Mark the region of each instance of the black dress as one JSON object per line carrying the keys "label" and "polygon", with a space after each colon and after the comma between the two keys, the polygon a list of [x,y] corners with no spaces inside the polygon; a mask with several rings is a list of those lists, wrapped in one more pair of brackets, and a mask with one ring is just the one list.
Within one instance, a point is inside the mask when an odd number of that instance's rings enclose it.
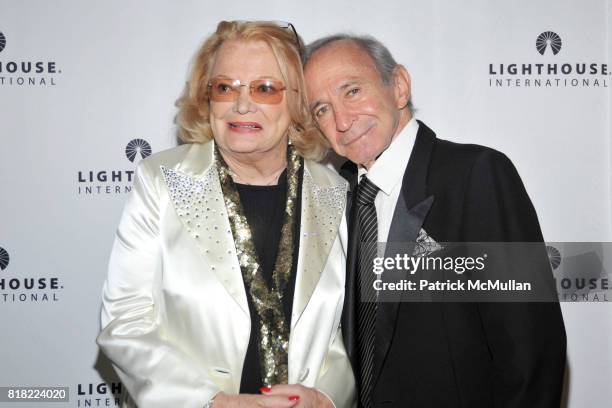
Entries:
{"label": "black dress", "polygon": [[[252,235],[259,262],[261,266],[260,271],[269,288],[272,282],[272,276],[279,245],[287,194],[287,176],[286,171],[279,178],[279,185],[267,186],[259,186],[236,184],[237,189]],[[249,294],[249,288],[245,282],[245,286],[251,319],[251,332],[241,378],[240,393],[258,394],[262,384],[259,348],[260,319]],[[290,278],[283,297],[283,308],[288,326],[290,325],[296,272],[299,238],[301,187],[301,173],[295,209],[294,244],[293,263]]]}

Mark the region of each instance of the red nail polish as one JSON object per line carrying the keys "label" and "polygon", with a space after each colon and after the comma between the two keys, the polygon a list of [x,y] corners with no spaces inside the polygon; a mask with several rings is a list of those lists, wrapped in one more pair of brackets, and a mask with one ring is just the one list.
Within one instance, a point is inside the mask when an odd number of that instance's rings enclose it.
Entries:
{"label": "red nail polish", "polygon": [[261,393],[267,393],[271,391],[271,388],[269,387],[261,387],[260,390]]}
{"label": "red nail polish", "polygon": [[292,401],[298,401],[300,397],[296,395],[294,396],[289,396],[289,400]]}

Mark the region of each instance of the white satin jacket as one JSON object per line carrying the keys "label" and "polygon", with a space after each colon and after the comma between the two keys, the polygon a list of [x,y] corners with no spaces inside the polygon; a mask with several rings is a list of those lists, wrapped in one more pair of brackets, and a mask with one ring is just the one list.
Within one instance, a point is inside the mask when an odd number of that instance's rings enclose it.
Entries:
{"label": "white satin jacket", "polygon": [[[217,392],[238,393],[251,327],[247,299],[213,156],[214,143],[182,145],[152,156],[139,163],[132,193],[123,212],[110,260],[108,276],[103,289],[102,330],[97,339],[98,344],[111,361],[134,401],[141,408],[169,407],[200,408]],[[355,382],[339,328],[345,288],[345,252],[340,235],[346,236],[346,224],[343,218],[347,186],[344,179],[317,163],[306,160],[303,179],[300,242],[288,353],[289,383],[314,387],[326,394],[338,408],[355,406]]]}

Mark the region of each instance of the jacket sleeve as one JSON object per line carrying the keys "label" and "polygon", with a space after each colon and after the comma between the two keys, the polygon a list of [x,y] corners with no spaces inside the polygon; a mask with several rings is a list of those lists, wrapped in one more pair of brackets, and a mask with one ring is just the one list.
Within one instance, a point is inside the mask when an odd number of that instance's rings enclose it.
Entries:
{"label": "jacket sleeve", "polygon": [[352,368],[345,350],[342,337],[341,329],[338,328],[335,338],[329,349],[315,385],[315,388],[327,396],[333,403],[336,408],[343,408],[356,407],[356,397],[355,380],[353,374]]}
{"label": "jacket sleeve", "polygon": [[[566,336],[560,308],[558,302],[532,302],[496,303],[492,302],[478,304],[480,315],[494,365],[492,380],[494,388],[495,407],[514,408],[528,407],[559,408],[565,367],[566,345]],[[465,232],[464,240],[474,242],[543,242],[536,213],[519,176],[511,161],[501,153],[488,149],[477,158],[471,171],[464,208]],[[542,256],[528,266],[533,271],[552,280],[552,274],[546,253],[542,251]]]}
{"label": "jacket sleeve", "polygon": [[102,329],[97,339],[98,345],[113,364],[121,380],[138,406],[142,408],[171,407],[187,407],[200,408],[220,390],[208,377],[205,369],[198,365],[178,348],[167,340],[159,324],[159,315],[161,296],[162,263],[160,245],[160,198],[146,161],[141,162],[136,172],[133,190],[124,210],[117,233],[109,265],[108,276],[103,289],[101,320]]}

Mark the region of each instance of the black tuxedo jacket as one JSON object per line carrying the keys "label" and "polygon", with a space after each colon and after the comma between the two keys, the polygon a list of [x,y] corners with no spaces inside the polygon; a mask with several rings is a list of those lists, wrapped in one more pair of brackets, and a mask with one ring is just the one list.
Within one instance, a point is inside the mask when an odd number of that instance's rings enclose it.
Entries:
{"label": "black tuxedo jacket", "polygon": [[[376,407],[448,408],[510,407],[515,408],[559,408],[565,365],[566,339],[559,303],[429,303],[379,302],[376,329],[374,402]],[[403,181],[387,242],[414,242],[421,228],[438,242],[539,242],[543,240],[536,214],[519,176],[509,159],[500,152],[482,146],[459,144],[437,139],[433,131],[420,121],[419,128]],[[356,356],[355,282],[356,276],[357,224],[354,212],[349,209],[349,242],[347,268],[347,284],[342,327],[347,351],[354,367],[358,367]],[[358,177],[355,164],[346,164],[341,172],[354,188]]]}

